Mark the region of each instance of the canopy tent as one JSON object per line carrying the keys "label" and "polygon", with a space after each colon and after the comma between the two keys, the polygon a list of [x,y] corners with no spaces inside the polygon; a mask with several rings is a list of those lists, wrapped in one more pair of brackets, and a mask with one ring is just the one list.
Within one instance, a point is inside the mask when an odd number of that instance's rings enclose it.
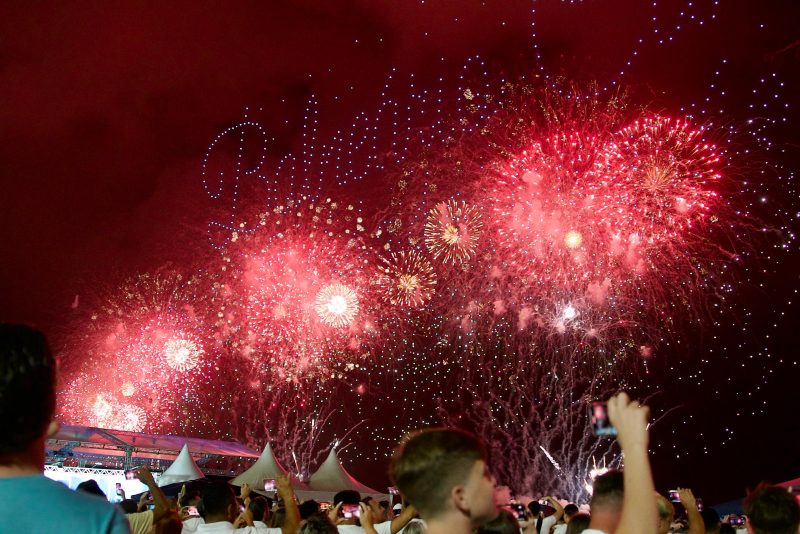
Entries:
{"label": "canopy tent", "polygon": [[354,490],[360,493],[362,498],[369,496],[380,500],[388,498],[387,494],[378,491],[364,485],[349,474],[342,465],[334,448],[330,452],[327,458],[315,473],[311,475],[309,482],[309,491],[296,491],[298,497],[302,499],[314,499],[326,501],[332,501],[335,494],[343,490]]}
{"label": "canopy tent", "polygon": [[177,436],[149,434],[92,427],[63,425],[56,434],[47,440],[47,464],[77,467],[98,466],[114,469],[126,469],[146,463],[158,471],[174,462],[184,445],[188,445],[192,457],[206,475],[213,474],[224,476],[233,476],[259,457],[258,453],[236,442]]}
{"label": "canopy tent", "polygon": [[181,483],[206,477],[191,457],[189,450],[188,445],[184,444],[179,454],[170,466],[162,473],[158,483],[160,487],[172,484]]}
{"label": "canopy tent", "polygon": [[[245,483],[249,484],[252,489],[257,492],[265,492],[264,480],[274,479],[288,474],[287,470],[280,464],[274,455],[271,445],[268,441],[267,444],[257,461],[248,469],[236,477],[231,481],[231,485],[240,486]],[[307,486],[292,476],[292,486],[296,492],[310,490]]]}

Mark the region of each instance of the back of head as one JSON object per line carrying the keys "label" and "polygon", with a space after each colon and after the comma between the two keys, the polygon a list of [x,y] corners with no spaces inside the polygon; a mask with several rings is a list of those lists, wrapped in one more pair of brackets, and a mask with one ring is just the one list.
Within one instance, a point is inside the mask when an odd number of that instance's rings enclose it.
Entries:
{"label": "back of head", "polygon": [[577,514],[579,510],[578,506],[572,503],[570,503],[565,506],[564,507],[564,514],[566,518],[570,518]]}
{"label": "back of head", "polygon": [[712,508],[704,508],[700,513],[703,520],[705,530],[707,534],[714,534],[718,533],[721,525],[720,518],[719,514]]}
{"label": "back of head", "polygon": [[417,519],[410,521],[402,531],[403,534],[425,534],[426,532],[425,524],[421,521]]}
{"label": "back of head", "polygon": [[249,509],[252,515],[254,521],[264,521],[266,516],[269,509],[269,505],[267,500],[264,496],[260,496],[250,500]]}
{"label": "back of head", "polygon": [[285,521],[286,515],[286,508],[279,508],[275,510],[270,519],[269,527],[274,528],[282,528]]}
{"label": "back of head", "polygon": [[226,482],[211,482],[204,487],[201,501],[204,514],[207,522],[209,517],[214,517],[229,516],[230,507],[236,503],[236,498],[232,487]]}
{"label": "back of head", "polygon": [[352,505],[361,503],[361,498],[359,492],[352,490],[343,490],[334,495],[333,505],[335,506],[340,503]]}
{"label": "back of head", "polygon": [[308,500],[299,505],[299,510],[301,519],[306,519],[320,512],[320,505],[317,501],[312,499],[313,500]]}
{"label": "back of head", "polygon": [[486,458],[484,447],[476,437],[464,431],[453,429],[431,429],[416,432],[396,450],[390,469],[390,475],[393,482],[404,496],[418,509],[423,518],[433,517],[444,511],[452,488],[466,482],[475,463]]}
{"label": "back of head", "polygon": [[307,518],[300,528],[299,533],[302,534],[338,534],[338,529],[331,521],[326,514],[321,514],[317,513]]}
{"label": "back of head", "polygon": [[622,471],[614,470],[610,470],[602,475],[598,476],[593,483],[593,491],[590,506],[593,515],[598,511],[614,512],[620,513],[622,509],[622,505],[624,497],[624,480]]}
{"label": "back of head", "polygon": [[99,486],[95,480],[91,479],[80,483],[75,490],[107,498],[105,494]]}
{"label": "back of head", "polygon": [[761,484],[751,493],[747,497],[744,502],[744,510],[754,534],[797,534],[800,523],[800,507],[793,496],[783,488]]}
{"label": "back of head", "polygon": [[519,534],[520,528],[516,519],[512,513],[506,510],[501,510],[497,517],[491,521],[483,525],[476,530],[476,534]]}
{"label": "back of head", "polygon": [[590,514],[577,513],[572,516],[566,530],[566,534],[579,534],[588,528],[591,518]]}
{"label": "back of head", "polygon": [[131,499],[125,499],[119,503],[119,506],[123,511],[126,514],[136,513],[138,510],[138,504],[135,500]]}
{"label": "back of head", "polygon": [[55,364],[44,335],[36,329],[22,325],[0,324],[0,419],[4,428],[0,435],[0,458],[24,452],[46,432],[55,408]]}
{"label": "back of head", "polygon": [[531,517],[538,517],[538,516],[541,511],[541,505],[538,501],[534,500],[533,500],[528,503],[527,507],[530,513]]}
{"label": "back of head", "polygon": [[670,530],[675,514],[675,510],[674,506],[667,498],[660,494],[656,494],[656,509],[657,507],[659,521],[658,526],[658,533],[666,533]]}

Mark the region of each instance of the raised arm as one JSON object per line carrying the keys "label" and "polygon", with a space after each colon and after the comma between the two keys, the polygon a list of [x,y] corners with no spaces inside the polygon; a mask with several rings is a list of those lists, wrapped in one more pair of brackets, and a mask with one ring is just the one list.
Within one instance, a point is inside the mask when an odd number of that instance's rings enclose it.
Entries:
{"label": "raised arm", "polygon": [[286,517],[282,529],[283,534],[294,534],[298,531],[300,522],[300,515],[289,476],[281,476],[276,479],[277,492],[284,504],[286,512]]}
{"label": "raised arm", "polygon": [[687,512],[688,522],[688,534],[705,534],[705,525],[697,505],[696,500],[691,489],[685,488],[678,488],[678,492],[681,503]]}
{"label": "raised arm", "polygon": [[626,393],[622,392],[608,400],[608,412],[611,422],[617,429],[618,434],[617,438],[624,455],[624,489],[623,509],[619,525],[614,534],[657,534],[657,510],[654,496],[655,492],[648,456],[648,434],[647,429],[649,410],[646,406],[640,406],[637,401],[631,401]]}
{"label": "raised arm", "polygon": [[168,499],[161,489],[156,483],[148,467],[144,465],[137,468],[136,477],[147,486],[151,493],[154,501],[153,520],[154,523],[166,515],[170,509],[170,504]]}
{"label": "raised arm", "polygon": [[401,513],[391,520],[391,533],[396,534],[406,526],[415,516],[417,512],[413,505],[409,504],[403,506]]}
{"label": "raised arm", "polygon": [[555,497],[549,496],[545,499],[555,508],[554,518],[556,522],[562,518],[564,514],[564,509]]}

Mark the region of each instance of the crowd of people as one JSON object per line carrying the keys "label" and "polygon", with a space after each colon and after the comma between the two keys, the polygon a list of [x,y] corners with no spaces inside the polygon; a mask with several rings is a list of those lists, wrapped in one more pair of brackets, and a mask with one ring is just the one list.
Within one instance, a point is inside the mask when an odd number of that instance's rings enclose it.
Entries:
{"label": "crowd of people", "polygon": [[121,534],[197,534],[221,532],[280,534],[398,534],[664,534],[671,532],[706,534],[745,532],[752,534],[798,534],[800,530],[800,505],[786,489],[761,484],[744,499],[744,517],[721,517],[712,509],[701,510],[690,489],[677,490],[683,522],[676,520],[676,507],[671,500],[656,493],[648,457],[648,410],[622,392],[608,400],[608,413],[625,459],[625,470],[608,472],[596,478],[588,511],[550,496],[521,505],[515,502],[499,507],[495,501],[495,483],[483,444],[472,434],[456,429],[429,429],[416,432],[399,444],[388,473],[401,494],[401,502],[379,501],[348,489],[337,493],[330,504],[309,500],[299,504],[288,476],[276,480],[276,499],[256,494],[245,484],[237,490],[224,480],[206,483],[200,491],[189,491],[185,486],[176,497],[168,498],[145,466],[138,468],[135,475],[149,489],[138,501],[127,499],[116,505],[110,504],[95,480],[84,482],[74,491],[43,476],[46,438],[58,429],[54,421],[56,365],[43,334],[30,327],[4,324],[0,327],[0,423],[4,427],[0,437],[0,534],[51,532]]}

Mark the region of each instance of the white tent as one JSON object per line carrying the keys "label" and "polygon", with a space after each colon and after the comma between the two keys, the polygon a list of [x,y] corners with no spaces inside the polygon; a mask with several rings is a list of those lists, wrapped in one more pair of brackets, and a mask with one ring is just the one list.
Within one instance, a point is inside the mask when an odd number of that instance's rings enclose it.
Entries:
{"label": "white tent", "polygon": [[204,478],[204,475],[192,458],[187,444],[184,444],[180,452],[173,462],[162,474],[158,482],[159,486],[165,486],[170,484],[189,481]]}
{"label": "white tent", "polygon": [[[264,492],[264,481],[268,479],[274,479],[288,474],[287,470],[281,465],[275,457],[269,441],[256,462],[248,469],[239,475],[231,481],[231,485],[240,486],[245,483],[249,484],[252,489],[258,492]],[[303,484],[292,476],[292,485],[296,492],[301,492],[309,489]]]}
{"label": "white tent", "polygon": [[360,493],[362,498],[369,496],[378,499],[388,498],[386,494],[375,490],[364,485],[349,474],[340,463],[335,449],[332,449],[327,458],[320,467],[310,478],[309,483],[310,491],[305,495],[300,495],[305,492],[297,492],[301,497],[321,499],[331,501],[335,493],[344,490],[354,490]]}

